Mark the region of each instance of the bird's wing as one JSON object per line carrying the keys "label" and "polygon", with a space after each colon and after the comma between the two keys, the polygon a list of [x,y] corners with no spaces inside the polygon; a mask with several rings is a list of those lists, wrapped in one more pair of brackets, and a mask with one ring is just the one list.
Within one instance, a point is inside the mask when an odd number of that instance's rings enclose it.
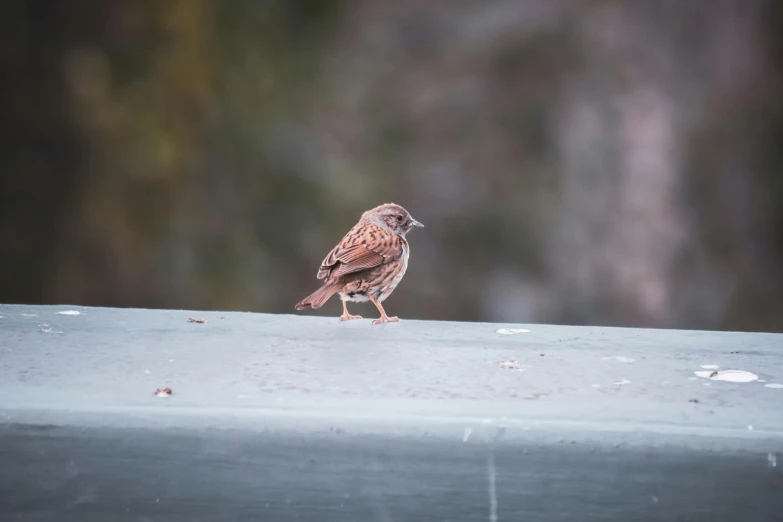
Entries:
{"label": "bird's wing", "polygon": [[377,227],[366,227],[352,230],[324,259],[318,273],[318,278],[323,279],[330,275],[336,277],[376,267],[398,259],[402,256],[403,252],[402,244],[399,236],[390,233]]}

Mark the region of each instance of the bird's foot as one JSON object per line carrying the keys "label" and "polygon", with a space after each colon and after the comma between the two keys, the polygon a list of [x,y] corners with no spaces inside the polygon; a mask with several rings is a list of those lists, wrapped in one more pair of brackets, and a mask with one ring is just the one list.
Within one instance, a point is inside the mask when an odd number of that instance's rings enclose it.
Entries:
{"label": "bird's foot", "polygon": [[373,324],[378,324],[386,322],[399,322],[399,321],[398,317],[389,317],[385,315],[384,315],[380,317],[380,318],[373,321]]}
{"label": "bird's foot", "polygon": [[354,319],[362,319],[362,316],[357,315],[353,315],[345,313],[339,317],[339,321],[344,321]]}

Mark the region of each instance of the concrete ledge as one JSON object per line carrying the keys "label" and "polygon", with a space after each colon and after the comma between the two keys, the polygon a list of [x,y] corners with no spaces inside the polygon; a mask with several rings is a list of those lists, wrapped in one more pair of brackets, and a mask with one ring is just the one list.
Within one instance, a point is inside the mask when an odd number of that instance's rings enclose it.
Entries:
{"label": "concrete ledge", "polygon": [[[128,520],[413,521],[432,520],[481,521],[776,520],[783,512],[783,389],[773,385],[783,384],[783,335],[411,321],[373,326],[366,320],[339,323],[336,319],[242,313],[2,305],[0,309],[0,519],[84,521]],[[755,374],[757,381],[738,383],[709,379],[713,366]],[[152,396],[157,388],[172,388],[170,397]],[[189,317],[207,319],[204,324],[187,322]],[[530,331],[498,333],[503,327]]]}

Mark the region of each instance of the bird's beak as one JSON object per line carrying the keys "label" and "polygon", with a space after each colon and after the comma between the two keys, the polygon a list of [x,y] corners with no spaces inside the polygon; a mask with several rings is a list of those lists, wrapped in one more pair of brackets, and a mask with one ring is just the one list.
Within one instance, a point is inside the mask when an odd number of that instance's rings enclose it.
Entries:
{"label": "bird's beak", "polygon": [[411,217],[410,225],[414,227],[424,228],[424,225],[421,223],[412,218]]}

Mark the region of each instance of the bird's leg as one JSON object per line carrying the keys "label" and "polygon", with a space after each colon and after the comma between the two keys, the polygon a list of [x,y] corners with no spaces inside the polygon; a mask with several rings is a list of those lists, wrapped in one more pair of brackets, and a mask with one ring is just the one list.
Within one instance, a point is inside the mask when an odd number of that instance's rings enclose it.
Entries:
{"label": "bird's leg", "polygon": [[373,303],[377,307],[381,314],[380,318],[373,321],[373,324],[377,324],[385,322],[397,322],[399,321],[398,317],[388,317],[384,309],[379,301],[372,297],[369,297]]}
{"label": "bird's leg", "polygon": [[346,301],[342,301],[343,303],[343,309],[344,309],[343,313],[339,318],[340,321],[343,321],[353,319],[361,319],[362,317],[358,315],[352,315],[348,313]]}

